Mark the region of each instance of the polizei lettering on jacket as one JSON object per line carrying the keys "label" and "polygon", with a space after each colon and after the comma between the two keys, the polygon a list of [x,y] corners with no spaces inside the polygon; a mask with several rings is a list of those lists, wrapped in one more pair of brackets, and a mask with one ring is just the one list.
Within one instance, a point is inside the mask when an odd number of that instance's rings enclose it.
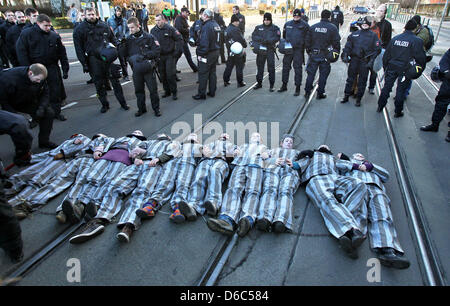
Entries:
{"label": "polizei lettering on jacket", "polygon": [[397,46],[403,47],[407,47],[409,46],[409,42],[407,41],[403,41],[395,40],[394,45]]}
{"label": "polizei lettering on jacket", "polygon": [[315,32],[326,33],[327,33],[327,28],[315,28]]}

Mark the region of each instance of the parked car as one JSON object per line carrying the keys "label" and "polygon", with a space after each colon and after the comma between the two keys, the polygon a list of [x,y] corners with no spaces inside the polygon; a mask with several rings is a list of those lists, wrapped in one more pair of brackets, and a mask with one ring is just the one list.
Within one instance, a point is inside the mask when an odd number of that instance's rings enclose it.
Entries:
{"label": "parked car", "polygon": [[356,14],[366,14],[370,11],[365,7],[358,7],[358,6],[354,8],[353,12]]}

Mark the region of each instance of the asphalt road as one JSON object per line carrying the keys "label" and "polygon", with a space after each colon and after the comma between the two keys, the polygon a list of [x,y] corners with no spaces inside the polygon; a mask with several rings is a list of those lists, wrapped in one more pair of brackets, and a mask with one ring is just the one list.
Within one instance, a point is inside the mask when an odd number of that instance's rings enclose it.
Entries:
{"label": "asphalt road", "polygon": [[[294,220],[294,232],[290,234],[263,233],[254,229],[244,238],[239,239],[217,282],[219,286],[249,285],[423,285],[425,281],[408,214],[405,209],[382,116],[376,112],[377,96],[365,94],[360,108],[354,107],[352,98],[348,104],[341,104],[346,76],[346,65],[340,61],[333,64],[327,87],[327,99],[314,100],[295,133],[298,150],[315,148],[322,143],[328,144],[334,152],[363,153],[370,160],[385,167],[392,175],[386,186],[391,199],[394,219],[401,243],[412,266],[406,270],[397,270],[381,267],[379,282],[370,282],[371,261],[375,256],[366,240],[361,247],[357,261],[346,257],[335,239],[328,234],[318,210],[308,199],[302,186],[295,195]],[[207,217],[199,217],[197,221],[176,225],[168,220],[170,207],[165,206],[153,220],[146,222],[132,235],[130,244],[121,244],[115,237],[118,231],[115,224],[108,225],[102,235],[81,245],[62,244],[41,264],[32,270],[19,284],[30,285],[195,285],[226,238],[208,229],[205,222]],[[87,78],[76,59],[70,33],[61,33],[67,48],[71,69],[65,84],[68,97],[67,106],[63,112],[68,118],[66,122],[55,121],[52,140],[60,143],[76,132],[90,136],[99,132],[116,137],[124,135],[135,129],[142,129],[147,137],[152,137],[162,131],[178,136],[180,123],[185,122],[192,127],[199,122],[200,115],[204,122],[222,106],[255,82],[255,55],[248,49],[248,58],[244,73],[248,87],[237,89],[234,73],[231,86],[224,88],[222,78],[224,65],[217,66],[218,88],[215,98],[200,102],[195,101],[190,97],[197,93],[196,74],[192,73],[184,58],[179,62],[180,76],[178,102],[167,98],[161,100],[162,117],[154,117],[151,112],[135,119],[136,103],[132,82],[123,84],[126,99],[132,108],[128,111],[122,110],[110,91],[108,97],[112,108],[105,114],[101,114],[94,86],[85,84]],[[449,204],[448,143],[444,141],[447,131],[444,121],[439,132],[430,134],[419,131],[419,127],[430,121],[436,91],[423,76],[414,83],[410,96],[405,104],[405,118],[393,119],[393,125],[407,169],[420,203],[443,271],[448,275],[450,247],[448,236]],[[211,135],[213,127],[226,129],[227,124],[240,122],[266,129],[264,140],[271,148],[278,142],[278,138],[289,126],[298,107],[304,102],[304,87],[299,97],[293,97],[293,71],[287,93],[268,92],[268,79],[264,81],[263,88],[257,91],[251,90],[247,95],[214,120],[217,124],[202,132],[203,141]],[[54,212],[64,195],[61,194],[21,223],[25,245],[25,258],[29,256],[66,228],[54,219]],[[81,270],[80,282],[68,282],[67,275],[69,270],[68,259],[79,259]],[[0,153],[6,164],[12,160],[13,150],[11,141],[5,136],[0,136]],[[15,268],[0,250],[0,276]],[[341,31],[343,44],[348,33],[349,17]],[[281,87],[281,69],[277,69],[276,88]],[[248,18],[248,30],[260,20]],[[275,21],[281,28],[285,19],[276,17]],[[387,108],[393,114],[392,94]],[[33,152],[39,152],[34,143]],[[247,30],[246,37],[252,32]]]}

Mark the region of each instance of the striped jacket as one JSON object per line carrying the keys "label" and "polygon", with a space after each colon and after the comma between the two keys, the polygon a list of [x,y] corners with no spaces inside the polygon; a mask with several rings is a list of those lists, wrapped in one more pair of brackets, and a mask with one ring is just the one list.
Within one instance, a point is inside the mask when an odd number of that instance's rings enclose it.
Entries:
{"label": "striped jacket", "polygon": [[146,140],[148,141],[144,141],[139,144],[139,148],[146,150],[147,151],[138,157],[143,160],[149,160],[157,158],[164,153],[168,154],[173,156],[174,152],[174,145],[172,141],[168,140]]}
{"label": "striped jacket", "polygon": [[106,152],[112,149],[123,149],[128,150],[129,153],[143,141],[133,136],[131,137],[125,136],[114,140],[113,142],[109,141],[106,145],[103,150],[103,152]]}
{"label": "striped jacket", "polygon": [[238,147],[231,142],[227,140],[223,140],[219,139],[206,145],[212,153],[206,157],[203,158],[215,159],[213,158],[219,158],[225,160],[227,159],[225,158],[233,158],[234,156],[234,152]]}
{"label": "striped jacket", "polygon": [[203,151],[203,146],[202,144],[187,142],[185,142],[179,145],[179,151],[176,157],[179,159],[179,162],[192,164],[194,166],[198,164],[201,159],[203,155],[202,153]]}
{"label": "striped jacket", "polygon": [[374,184],[384,191],[385,191],[385,188],[383,183],[387,182],[389,178],[389,172],[385,169],[375,164],[373,164],[373,170],[369,172],[367,172],[359,170],[353,170],[349,172],[345,173],[345,175],[351,177],[359,179],[365,183],[366,184]]}
{"label": "striped jacket", "polygon": [[299,151],[294,149],[286,149],[279,147],[274,149],[273,149],[268,152],[270,157],[269,159],[265,160],[265,170],[268,171],[276,171],[274,170],[281,166],[276,166],[276,162],[278,158],[289,159],[293,162],[296,160],[299,153]]}
{"label": "striped jacket", "polygon": [[256,165],[262,168],[264,167],[264,159],[260,156],[264,153],[268,153],[267,147],[259,142],[255,143],[245,144],[239,147],[240,154],[233,160],[232,164],[237,166],[241,166]]}
{"label": "striped jacket", "polygon": [[[79,153],[87,146],[91,139],[79,133],[78,135],[65,141],[60,145],[54,149],[50,150],[51,151],[44,152],[37,154],[32,154],[31,165],[42,161],[48,157],[52,157],[60,153],[63,153],[65,157],[72,157]],[[83,140],[81,144],[74,144],[74,141],[77,139]]]}
{"label": "striped jacket", "polygon": [[352,170],[353,163],[343,160],[337,159],[331,154],[324,153],[315,151],[312,158],[308,157],[308,156],[303,158],[298,162],[304,164],[309,158],[309,163],[305,170],[303,171],[302,176],[302,182],[308,181],[313,177],[319,175],[340,175],[348,172]]}

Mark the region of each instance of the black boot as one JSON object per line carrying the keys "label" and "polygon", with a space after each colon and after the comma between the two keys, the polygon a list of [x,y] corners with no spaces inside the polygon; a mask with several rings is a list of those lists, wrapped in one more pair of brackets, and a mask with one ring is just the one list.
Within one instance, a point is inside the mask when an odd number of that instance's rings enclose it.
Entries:
{"label": "black boot", "polygon": [[281,87],[278,91],[278,92],[282,92],[287,91],[287,83],[284,83],[284,81]]}
{"label": "black boot", "polygon": [[399,252],[398,252],[392,248],[386,247],[382,248],[378,248],[377,251],[377,256],[380,261],[381,264],[385,266],[394,268],[399,269],[406,269],[410,266],[410,262],[405,258],[404,259],[404,255]]}
{"label": "black boot", "polygon": [[357,98],[356,103],[355,101],[355,106],[360,107],[361,105],[361,98]]}
{"label": "black boot", "polygon": [[341,102],[341,103],[345,103],[349,101],[349,95],[345,95],[342,101]]}
{"label": "black boot", "polygon": [[259,83],[258,81],[257,85],[254,86],[254,90],[256,90],[262,88],[262,83]]}
{"label": "black boot", "polygon": [[317,94],[317,99],[325,99],[327,97],[326,94],[322,93],[318,93],[320,94]]}
{"label": "black boot", "polygon": [[300,86],[296,86],[296,87],[295,91],[294,96],[299,96],[300,94]]}
{"label": "black boot", "polygon": [[431,123],[432,124],[420,127],[420,130],[425,131],[427,131],[438,132],[439,128],[439,124]]}

